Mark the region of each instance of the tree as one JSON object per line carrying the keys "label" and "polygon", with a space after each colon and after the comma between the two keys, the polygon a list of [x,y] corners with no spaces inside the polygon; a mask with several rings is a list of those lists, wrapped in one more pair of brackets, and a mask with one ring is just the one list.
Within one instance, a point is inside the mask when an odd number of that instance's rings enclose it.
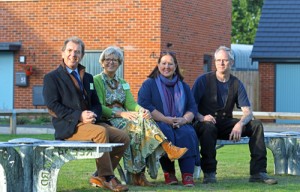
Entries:
{"label": "tree", "polygon": [[259,21],[261,15],[261,11],[263,3],[263,0],[232,0],[232,26],[231,43],[248,44],[253,44],[254,42],[255,37]]}

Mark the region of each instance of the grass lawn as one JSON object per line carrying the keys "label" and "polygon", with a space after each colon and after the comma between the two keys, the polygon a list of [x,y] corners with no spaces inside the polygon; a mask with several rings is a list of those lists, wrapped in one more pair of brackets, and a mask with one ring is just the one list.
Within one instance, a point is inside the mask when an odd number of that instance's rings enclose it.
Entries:
{"label": "grass lawn", "polygon": [[[218,183],[202,185],[201,180],[203,176],[202,173],[200,180],[196,179],[196,186],[193,188],[187,188],[182,186],[181,184],[176,186],[168,186],[164,185],[164,179],[161,170],[158,177],[156,180],[148,179],[151,181],[156,183],[157,187],[141,187],[129,186],[130,191],[167,191],[165,192],[174,191],[215,191],[234,192],[247,191],[251,192],[270,191],[298,191],[300,188],[299,176],[279,175],[274,175],[274,169],[272,153],[268,149],[268,174],[278,180],[279,184],[270,186],[265,184],[257,183],[248,183],[249,173],[249,163],[250,155],[247,145],[229,145],[217,150],[218,167],[217,174]],[[57,191],[62,192],[86,192],[101,191],[101,189],[91,187],[88,182],[88,178],[95,170],[95,160],[76,160],[65,164],[60,171],[58,179]],[[53,139],[53,135],[0,135],[0,141],[6,141],[14,138],[27,137],[43,139]],[[181,182],[181,175],[177,164],[176,163],[177,177]]]}

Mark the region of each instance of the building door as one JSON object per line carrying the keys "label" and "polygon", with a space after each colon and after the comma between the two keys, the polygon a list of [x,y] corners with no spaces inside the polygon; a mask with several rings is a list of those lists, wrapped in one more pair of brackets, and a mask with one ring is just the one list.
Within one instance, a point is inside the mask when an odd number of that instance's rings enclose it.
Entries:
{"label": "building door", "polygon": [[[300,113],[300,101],[299,97],[300,93],[300,75],[299,77],[300,69],[300,64],[277,64],[276,67],[276,97],[275,95],[276,101],[276,112],[295,112]],[[300,120],[276,120],[276,123],[293,124],[299,124]]]}
{"label": "building door", "polygon": [[0,73],[1,71],[0,80],[1,89],[0,100],[0,110],[6,109],[4,110],[13,109],[13,77],[14,79],[13,70],[13,52],[0,52]]}

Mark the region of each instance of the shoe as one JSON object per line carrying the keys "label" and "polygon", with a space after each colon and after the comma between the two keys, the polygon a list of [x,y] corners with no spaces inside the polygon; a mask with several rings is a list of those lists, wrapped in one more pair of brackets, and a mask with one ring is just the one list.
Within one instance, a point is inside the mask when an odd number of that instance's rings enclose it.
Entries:
{"label": "shoe", "polygon": [[180,148],[173,145],[171,144],[173,143],[165,141],[161,143],[162,147],[167,154],[169,159],[172,161],[176,160],[183,156],[187,151],[189,149],[185,148]]}
{"label": "shoe", "polygon": [[105,189],[109,189],[111,191],[118,192],[127,191],[129,190],[127,186],[125,185],[120,184],[116,178],[113,178],[108,182],[107,183],[105,177],[96,177],[92,176],[90,179],[90,183],[92,186],[99,187]]}
{"label": "shoe", "polygon": [[216,183],[217,182],[216,177],[216,173],[214,172],[210,172],[212,173],[204,173],[203,184],[214,183]]}
{"label": "shoe", "polygon": [[130,189],[125,185],[121,184],[121,183],[115,176],[114,179],[113,177],[109,183],[112,183],[112,185],[114,189],[114,191],[120,192],[123,191],[127,191]]}
{"label": "shoe", "polygon": [[145,172],[140,172],[142,173],[132,174],[132,184],[138,186],[146,186],[151,187],[155,186],[154,184],[148,181],[144,173]]}
{"label": "shoe", "polygon": [[259,172],[261,173],[255,174],[250,176],[249,181],[250,182],[263,182],[263,183],[271,185],[276,184],[278,183],[276,179],[272,178],[271,178],[266,174],[268,173],[263,172]]}
{"label": "shoe", "polygon": [[178,183],[178,179],[176,177],[175,173],[167,172],[164,173],[165,180],[165,184],[170,185],[177,185]]}
{"label": "shoe", "polygon": [[93,187],[96,187],[103,188],[102,182],[99,180],[99,177],[97,177],[93,175],[93,176],[90,177],[89,182]]}
{"label": "shoe", "polygon": [[183,174],[182,175],[182,182],[185,187],[193,187],[195,186],[193,178],[193,175],[189,173],[185,173]]}

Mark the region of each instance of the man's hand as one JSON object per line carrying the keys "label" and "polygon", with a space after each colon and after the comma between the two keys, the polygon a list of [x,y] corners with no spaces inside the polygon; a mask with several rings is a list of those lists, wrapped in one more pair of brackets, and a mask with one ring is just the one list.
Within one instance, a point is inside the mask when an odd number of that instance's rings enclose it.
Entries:
{"label": "man's hand", "polygon": [[211,115],[207,115],[203,116],[203,121],[210,122],[214,124],[216,124],[216,119]]}
{"label": "man's hand", "polygon": [[81,122],[86,123],[95,123],[96,121],[97,116],[94,112],[86,110],[82,112],[80,119]]}
{"label": "man's hand", "polygon": [[237,123],[236,123],[231,132],[229,136],[229,140],[236,142],[240,141],[242,133],[243,125],[239,122]]}
{"label": "man's hand", "polygon": [[243,115],[238,123],[236,123],[232,130],[232,132],[230,134],[229,139],[236,142],[236,141],[240,141],[242,132],[243,130],[243,126],[250,122],[253,117],[253,114],[251,108],[248,106],[243,106],[245,107],[241,107],[241,109],[243,113]]}

